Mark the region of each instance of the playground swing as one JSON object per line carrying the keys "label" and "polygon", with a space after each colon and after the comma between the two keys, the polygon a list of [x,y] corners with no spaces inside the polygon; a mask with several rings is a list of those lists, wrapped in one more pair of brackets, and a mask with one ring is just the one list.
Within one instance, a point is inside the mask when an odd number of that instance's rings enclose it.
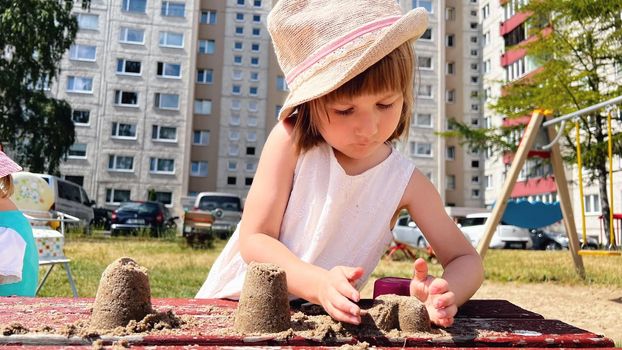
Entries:
{"label": "playground swing", "polygon": [[587,244],[586,222],[584,197],[583,188],[582,165],[580,138],[580,132],[579,121],[575,121],[576,146],[578,174],[578,183],[580,196],[581,210],[582,236],[583,242],[581,248],[578,252],[579,255],[608,256],[618,256],[622,254],[621,252],[616,250],[616,241],[614,233],[614,223],[613,219],[614,207],[613,178],[613,172],[610,170],[613,169],[612,140],[612,130],[611,123],[612,115],[610,107],[607,117],[608,145],[609,181],[610,199],[609,222],[609,245],[607,250],[593,250],[585,249]]}

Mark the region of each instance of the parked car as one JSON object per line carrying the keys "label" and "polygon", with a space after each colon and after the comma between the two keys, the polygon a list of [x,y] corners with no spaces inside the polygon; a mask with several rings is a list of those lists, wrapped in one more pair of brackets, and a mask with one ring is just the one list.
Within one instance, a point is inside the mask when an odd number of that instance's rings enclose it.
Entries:
{"label": "parked car", "polygon": [[173,230],[176,226],[175,220],[179,217],[173,217],[163,203],[152,201],[132,201],[128,202],[123,202],[117,209],[113,211],[111,218],[111,235],[115,236],[122,232],[135,234],[139,231],[144,230],[149,230],[152,236],[159,236],[167,230]]}
{"label": "parked car", "polygon": [[427,241],[418,227],[415,222],[411,219],[409,215],[401,215],[398,219],[396,224],[392,231],[395,241],[406,244],[410,246],[421,248],[426,248],[428,245]]}
{"label": "parked car", "polygon": [[103,228],[105,230],[110,230],[111,223],[113,210],[101,207],[93,207],[94,213],[93,226],[99,229]]}
{"label": "parked car", "polygon": [[240,196],[235,194],[218,192],[201,192],[197,196],[192,210],[186,212],[184,219],[183,236],[192,238],[196,235],[205,235],[209,236],[215,234],[221,238],[226,238],[234,232],[241,218],[242,210],[242,202]]}
{"label": "parked car", "polygon": [[[518,248],[525,249],[531,247],[531,238],[528,230],[513,225],[509,225],[501,221],[497,227],[489,244],[489,248]],[[467,216],[459,221],[460,228],[472,245],[477,246],[479,242],[484,236],[485,224],[491,213],[474,213]]]}
{"label": "parked car", "polygon": [[[557,232],[551,232],[540,229],[529,230],[532,242],[532,249],[537,250],[554,250],[569,249],[569,238],[565,233]],[[598,249],[599,246],[596,238],[588,236],[587,239],[587,245],[581,249]],[[579,237],[579,242],[582,246],[582,237]]]}
{"label": "parked car", "polygon": [[44,174],[35,174],[45,180],[53,191],[54,195],[54,203],[51,209],[74,216],[80,219],[80,226],[89,230],[94,218],[94,213],[93,206],[95,202],[89,198],[83,187],[67,180],[52,175]]}

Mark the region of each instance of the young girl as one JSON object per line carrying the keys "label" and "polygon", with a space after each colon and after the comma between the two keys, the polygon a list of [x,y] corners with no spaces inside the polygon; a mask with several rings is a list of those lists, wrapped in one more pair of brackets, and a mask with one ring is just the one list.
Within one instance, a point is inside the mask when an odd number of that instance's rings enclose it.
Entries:
{"label": "young girl", "polygon": [[3,152],[0,145],[0,296],[35,296],[38,279],[38,255],[33,236],[31,225],[9,198],[13,192],[13,184],[11,174],[22,169]]}
{"label": "young girl", "polygon": [[404,15],[395,0],[280,0],[268,16],[268,26],[279,62],[291,91],[280,112],[280,120],[268,137],[248,196],[240,225],[213,266],[196,298],[239,298],[248,262],[272,262],[286,270],[289,294],[321,305],[335,320],[360,324],[359,292],[392,240],[391,230],[401,209],[406,209],[425,234],[444,269],[442,278],[431,277],[424,259],[415,261],[410,291],[426,305],[432,321],[441,326],[451,326],[458,307],[472,296],[484,279],[481,259],[445,211],[439,195],[427,178],[393,147],[391,142],[407,132],[413,105],[414,56],[411,45],[427,28],[427,15],[423,9],[415,9]]}

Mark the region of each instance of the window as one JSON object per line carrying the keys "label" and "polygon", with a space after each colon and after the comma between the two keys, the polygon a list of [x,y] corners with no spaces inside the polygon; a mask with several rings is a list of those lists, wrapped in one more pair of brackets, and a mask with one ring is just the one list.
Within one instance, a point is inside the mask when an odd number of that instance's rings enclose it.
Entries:
{"label": "window", "polygon": [[228,137],[230,141],[238,141],[240,138],[240,132],[237,130],[229,130],[229,137]]}
{"label": "window", "polygon": [[260,28],[252,28],[252,36],[256,36],[254,37],[260,36],[261,30]]}
{"label": "window", "polygon": [[106,191],[106,203],[109,204],[120,204],[121,202],[125,202],[130,200],[130,196],[131,194],[130,190],[126,190],[114,189],[107,188]]}
{"label": "window", "polygon": [[240,6],[244,6],[245,4],[245,0],[236,0],[237,5]]}
{"label": "window", "polygon": [[252,43],[251,46],[251,52],[259,52],[260,50],[260,44],[258,43]]}
{"label": "window", "polygon": [[455,74],[455,62],[448,62],[446,65],[446,73],[447,75],[451,75]]}
{"label": "window", "polygon": [[255,71],[251,72],[250,71],[250,75],[249,80],[252,81],[259,81],[259,72],[253,72]]}
{"label": "window", "polygon": [[235,95],[240,95],[241,93],[241,85],[237,85],[236,84],[232,85],[232,94]]}
{"label": "window", "polygon": [[240,110],[241,106],[241,101],[236,99],[231,101],[231,109],[234,110]]}
{"label": "window", "polygon": [[454,38],[455,38],[454,34],[448,34],[446,37],[446,46],[449,47],[453,47],[454,45]]}
{"label": "window", "polygon": [[112,123],[111,136],[112,138],[129,139],[136,139],[136,125],[134,124],[122,123],[114,122]]}
{"label": "window", "polygon": [[420,69],[424,69],[428,70],[432,69],[432,57],[428,56],[418,56],[417,58],[418,66]]}
{"label": "window", "polygon": [[83,143],[76,143],[72,145],[71,145],[67,153],[67,157],[69,158],[80,159],[86,159],[86,153],[87,145]]}
{"label": "window", "polygon": [[472,104],[471,105],[471,111],[479,111],[479,104],[474,103]]}
{"label": "window", "polygon": [[184,34],[180,33],[164,31],[159,33],[159,45],[162,47],[183,48],[184,44]]}
{"label": "window", "polygon": [[424,32],[420,38],[420,39],[425,40],[432,40],[432,28],[427,28],[425,32]]}
{"label": "window", "polygon": [[479,198],[480,196],[480,190],[478,189],[471,189],[471,197],[474,198]]}
{"label": "window", "polygon": [[419,127],[432,127],[432,115],[429,113],[416,113],[415,116],[414,121],[416,126]]}
{"label": "window", "polygon": [[200,23],[205,24],[216,24],[217,22],[217,12],[213,10],[202,10],[201,12],[200,19]]}
{"label": "window", "polygon": [[585,213],[588,214],[600,214],[601,212],[600,203],[600,199],[599,194],[587,194],[589,195],[584,195]]}
{"label": "window", "polygon": [[479,95],[479,91],[477,90],[472,90],[470,94],[470,97],[476,99],[478,99]]}
{"label": "window", "polygon": [[257,136],[256,132],[252,131],[250,131],[246,133],[246,141],[249,142],[256,142],[257,140]]}
{"label": "window", "polygon": [[115,90],[115,96],[114,103],[117,105],[121,106],[125,106],[138,107],[138,93],[129,91]]}
{"label": "window", "polygon": [[233,160],[229,160],[227,170],[230,171],[237,171],[237,161]]}
{"label": "window", "polygon": [[168,63],[162,62],[157,62],[157,74],[159,77],[168,78],[181,78],[181,64]]}
{"label": "window", "polygon": [[146,11],[147,0],[123,0],[122,3],[122,11],[128,12],[132,12],[145,13]]}
{"label": "window", "polygon": [[446,156],[447,160],[454,160],[455,158],[455,146],[447,146],[446,151]]}
{"label": "window", "polygon": [[172,110],[179,110],[179,95],[177,94],[155,93],[154,104],[156,108]]}
{"label": "window", "polygon": [[479,184],[480,180],[478,175],[473,175],[475,176],[471,176],[471,184]]}
{"label": "window", "polygon": [[244,13],[236,13],[235,20],[239,22],[243,22],[244,20]]}
{"label": "window", "polygon": [[446,91],[446,101],[447,103],[451,103],[455,102],[456,95],[456,91],[453,89]]}
{"label": "window", "polygon": [[252,96],[257,96],[258,94],[258,87],[254,86],[250,86],[252,87],[249,87],[249,95]]}
{"label": "window", "polygon": [[474,30],[478,28],[478,23],[476,22],[470,22],[470,29],[474,29]]}
{"label": "window", "polygon": [[248,101],[248,110],[252,112],[257,112],[258,110],[258,105],[257,101],[250,100],[252,101]]}
{"label": "window", "polygon": [[478,37],[476,36],[471,36],[470,38],[470,42],[474,44],[477,44],[478,41]]}
{"label": "window", "polygon": [[144,30],[136,28],[120,27],[119,40],[121,43],[132,44],[144,44]]}
{"label": "window", "polygon": [[489,73],[491,70],[491,59],[488,59],[484,61],[484,73]]}
{"label": "window", "polygon": [[473,56],[478,56],[479,53],[477,49],[471,49],[470,51],[470,55]]}
{"label": "window", "polygon": [[245,186],[251,186],[253,181],[253,178],[251,177],[246,177],[245,180]]}
{"label": "window", "polygon": [[486,189],[490,189],[493,188],[493,176],[492,174],[490,175],[485,175],[485,187]]}
{"label": "window", "polygon": [[72,121],[77,125],[88,125],[90,120],[90,111],[88,110],[73,110],[72,113]]}
{"label": "window", "polygon": [[259,58],[257,57],[251,57],[251,58],[250,62],[251,66],[258,66],[259,64]]}
{"label": "window", "polygon": [[239,41],[235,41],[234,43],[233,50],[238,51],[242,51],[243,49],[243,42]]}
{"label": "window", "polygon": [[164,127],[166,126],[152,125],[152,140],[157,141],[167,141],[165,142],[177,141],[176,132],[176,127]]}
{"label": "window", "polygon": [[89,14],[81,13],[76,16],[76,17],[78,24],[78,28],[82,30],[82,29],[91,30],[98,30],[98,22],[99,16],[94,14]]}
{"label": "window", "polygon": [[240,26],[236,26],[235,29],[235,34],[239,36],[239,35],[243,35],[244,33],[244,27]]}
{"label": "window", "polygon": [[472,84],[476,84],[479,83],[479,76],[472,76],[470,77],[470,81]]}
{"label": "window", "polygon": [[161,11],[161,15],[163,16],[172,17],[184,17],[185,9],[185,4],[182,2],[176,2],[168,1],[164,0],[166,1],[162,1]]}
{"label": "window", "polygon": [[123,59],[117,59],[117,66],[116,70],[117,74],[136,75],[140,75],[141,73],[141,62],[139,61],[135,61]]}
{"label": "window", "polygon": [[247,125],[253,127],[258,125],[258,119],[256,115],[249,115],[247,118]]}
{"label": "window", "polygon": [[455,12],[455,8],[453,7],[446,7],[445,10],[445,19],[449,21],[454,21],[456,17]]}
{"label": "window", "polygon": [[419,142],[412,142],[411,141],[410,146],[411,155],[415,156],[426,157],[432,157],[432,147],[431,143]]}
{"label": "window", "polygon": [[432,0],[413,0],[412,3],[412,7],[414,8],[418,7],[422,7],[426,9],[429,13],[433,13],[432,4]]}
{"label": "window", "polygon": [[237,113],[232,113],[229,118],[229,124],[233,126],[237,126],[240,125],[240,121],[241,119],[239,114]]}
{"label": "window", "polygon": [[199,40],[198,43],[198,52],[201,54],[214,54],[215,50],[215,41],[213,40]]}
{"label": "window", "polygon": [[246,147],[246,155],[255,155],[255,147]]}
{"label": "window", "polygon": [[228,154],[231,156],[238,156],[239,154],[239,145],[237,144],[229,144]]}
{"label": "window", "polygon": [[257,14],[253,14],[253,15],[252,19],[253,23],[261,23],[261,15]]}
{"label": "window", "polygon": [[[64,179],[68,181],[79,185],[82,186],[84,185],[84,176],[66,175],[65,174]],[[87,200],[85,200],[89,197],[83,192],[83,197],[86,199],[82,202],[85,203],[83,204],[90,205],[89,201]],[[83,190],[81,190],[82,193]]]}
{"label": "window", "polygon": [[446,184],[447,190],[455,190],[456,186],[456,179],[455,175],[446,175]]}
{"label": "window", "polygon": [[261,7],[262,5],[262,1],[260,0],[254,0],[253,2],[253,6],[256,7]]}
{"label": "window", "polygon": [[174,174],[175,170],[175,159],[167,159],[163,158],[151,157],[150,160],[150,172],[153,173],[170,174]]}
{"label": "window", "polygon": [[233,63],[236,65],[241,65],[242,63],[242,56],[240,55],[234,55],[233,59]]}
{"label": "window", "polygon": [[133,163],[134,157],[130,156],[109,155],[108,168],[109,171],[118,171],[133,172]]}
{"label": "window", "polygon": [[238,69],[234,69],[232,73],[232,79],[234,80],[238,80],[238,81],[243,79],[243,73],[242,71]]}
{"label": "window", "polygon": [[193,133],[193,145],[200,145],[204,146],[209,145],[210,134],[210,130],[194,130]]}
{"label": "window", "polygon": [[490,8],[489,4],[487,4],[483,6],[481,10],[482,14],[482,19],[487,19],[489,17],[490,13]]}
{"label": "window", "polygon": [[479,168],[479,160],[472,160],[471,163],[471,168]]}
{"label": "window", "polygon": [[432,85],[421,85],[418,90],[417,92],[417,96],[423,98],[432,98],[433,96],[432,89]]}
{"label": "window", "polygon": [[195,114],[209,115],[211,114],[212,106],[212,102],[213,101],[209,100],[196,99],[194,103],[194,110]]}
{"label": "window", "polygon": [[191,176],[200,177],[207,177],[208,175],[208,162],[206,161],[192,161],[191,164]]}
{"label": "window", "polygon": [[155,201],[159,202],[167,206],[170,206],[172,203],[172,192],[162,192],[156,191],[155,194]]}
{"label": "window", "polygon": [[227,185],[236,185],[237,181],[237,178],[233,176],[229,176],[228,178],[227,176]]}
{"label": "window", "polygon": [[72,76],[67,76],[67,92],[80,93],[93,93],[93,78],[86,77]]}
{"label": "window", "polygon": [[197,83],[204,84],[212,84],[213,82],[213,69],[198,69],[197,72]]}
{"label": "window", "polygon": [[93,62],[96,61],[96,46],[87,45],[81,44],[75,44],[70,47],[70,51],[69,58],[72,60],[85,61],[89,61]]}
{"label": "window", "polygon": [[484,42],[484,46],[490,45],[491,39],[490,31],[488,31],[483,34]]}

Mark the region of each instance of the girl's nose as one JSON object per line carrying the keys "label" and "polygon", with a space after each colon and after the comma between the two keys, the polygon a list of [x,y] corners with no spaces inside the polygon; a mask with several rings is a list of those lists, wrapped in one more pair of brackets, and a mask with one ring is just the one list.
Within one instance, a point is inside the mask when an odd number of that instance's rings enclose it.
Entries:
{"label": "girl's nose", "polygon": [[358,119],[358,123],[356,131],[357,136],[369,137],[375,135],[378,130],[378,125],[379,119],[375,112],[368,112],[366,113],[362,113]]}

